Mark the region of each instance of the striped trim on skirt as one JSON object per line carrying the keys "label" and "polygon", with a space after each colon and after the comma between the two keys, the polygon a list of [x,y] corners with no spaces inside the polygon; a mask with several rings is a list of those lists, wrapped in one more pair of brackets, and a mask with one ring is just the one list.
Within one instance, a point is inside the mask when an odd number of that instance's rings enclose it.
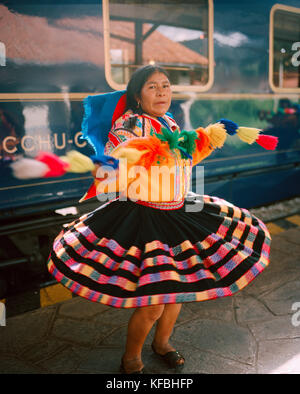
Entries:
{"label": "striped trim on skirt", "polygon": [[[67,225],[55,239],[48,263],[49,272],[61,283],[74,293],[90,300],[119,308],[130,308],[161,304],[201,301],[232,295],[246,286],[268,265],[271,237],[264,223],[245,209],[239,208],[220,198],[208,196],[198,196],[198,200],[188,201],[179,209],[171,210],[161,210],[128,201],[113,201]],[[196,208],[201,202],[201,210]]]}

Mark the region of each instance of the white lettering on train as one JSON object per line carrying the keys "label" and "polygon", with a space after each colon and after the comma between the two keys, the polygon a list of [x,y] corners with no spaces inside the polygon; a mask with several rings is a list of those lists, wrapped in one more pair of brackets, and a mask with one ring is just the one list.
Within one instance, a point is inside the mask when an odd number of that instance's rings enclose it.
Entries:
{"label": "white lettering on train", "polygon": [[36,136],[28,135],[23,136],[21,139],[14,136],[8,136],[3,139],[2,144],[2,148],[5,153],[13,154],[17,152],[17,146],[19,145],[24,153],[31,152],[35,150],[46,150],[51,151],[53,146],[57,150],[62,150],[66,148],[68,144],[74,143],[75,147],[81,148],[85,147],[87,143],[85,140],[79,140],[82,134],[81,132],[77,132],[74,137],[74,140],[70,139],[67,140],[66,133],[54,133],[53,136],[41,134]]}

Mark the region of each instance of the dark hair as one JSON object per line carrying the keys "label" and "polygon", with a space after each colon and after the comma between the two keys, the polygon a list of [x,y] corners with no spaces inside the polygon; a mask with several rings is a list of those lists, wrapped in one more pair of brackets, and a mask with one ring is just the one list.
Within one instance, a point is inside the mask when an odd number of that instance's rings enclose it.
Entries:
{"label": "dark hair", "polygon": [[169,78],[169,76],[166,70],[159,66],[151,65],[147,65],[138,69],[133,73],[127,86],[127,91],[126,93],[127,97],[127,101],[126,110],[130,109],[137,113],[141,113],[141,108],[139,108],[135,96],[139,97],[142,89],[144,85],[148,79],[153,73],[158,72],[162,73]]}

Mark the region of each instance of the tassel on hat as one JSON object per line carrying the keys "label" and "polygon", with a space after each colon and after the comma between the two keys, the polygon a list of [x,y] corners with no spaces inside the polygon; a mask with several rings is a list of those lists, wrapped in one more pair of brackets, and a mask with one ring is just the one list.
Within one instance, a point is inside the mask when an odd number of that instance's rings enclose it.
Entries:
{"label": "tassel on hat", "polygon": [[278,137],[273,136],[269,135],[260,134],[261,129],[246,127],[240,127],[234,122],[230,120],[222,118],[218,122],[224,125],[227,133],[231,135],[237,134],[240,139],[245,142],[249,144],[253,144],[255,142],[261,146],[265,149],[270,150],[275,150],[277,146],[278,142]]}

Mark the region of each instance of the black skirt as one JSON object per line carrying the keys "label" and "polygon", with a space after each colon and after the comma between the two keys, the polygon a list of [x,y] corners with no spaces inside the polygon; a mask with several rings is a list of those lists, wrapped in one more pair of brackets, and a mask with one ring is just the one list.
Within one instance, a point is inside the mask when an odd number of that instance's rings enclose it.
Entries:
{"label": "black skirt", "polygon": [[48,263],[49,270],[56,279],[73,292],[90,300],[121,308],[128,308],[160,304],[202,301],[231,295],[245,287],[268,265],[271,237],[264,223],[245,209],[239,208],[218,197],[199,196],[197,201],[186,201],[181,208],[168,210],[152,208],[130,201],[117,201],[110,202],[66,226],[55,239]]}

